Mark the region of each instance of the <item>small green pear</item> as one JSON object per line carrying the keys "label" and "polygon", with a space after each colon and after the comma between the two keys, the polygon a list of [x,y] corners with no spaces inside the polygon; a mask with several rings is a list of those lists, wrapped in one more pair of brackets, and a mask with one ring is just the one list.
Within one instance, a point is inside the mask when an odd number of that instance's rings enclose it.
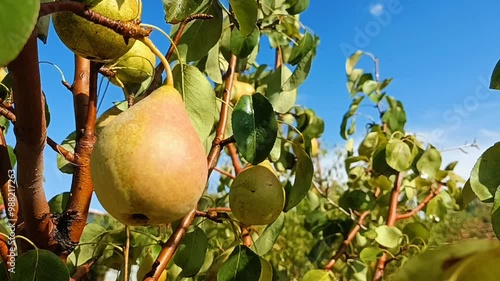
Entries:
{"label": "small green pear", "polygon": [[115,77],[110,78],[110,82],[119,87],[121,85],[116,81],[118,80],[125,85],[138,85],[147,79],[153,76],[156,62],[156,57],[149,47],[145,45],[142,41],[136,41],[131,49],[116,61],[105,66],[115,72]]}
{"label": "small green pear", "polygon": [[263,225],[273,223],[281,213],[284,207],[285,201],[285,193],[278,178],[273,171],[267,167],[258,165],[256,166],[251,166],[245,169],[234,179],[229,192],[229,205],[234,216],[241,222],[246,225]]}
{"label": "small green pear", "polygon": [[151,225],[168,224],[181,218],[194,209],[205,189],[207,178],[207,161],[204,148],[190,120],[179,92],[171,86],[164,85],[154,91],[148,96],[127,110],[121,113],[108,123],[99,134],[91,156],[91,175],[95,192],[104,209],[112,216],[122,223],[128,225]]}
{"label": "small green pear", "polygon": [[[82,57],[99,62],[108,62],[116,60],[127,52],[133,45],[136,40],[130,39],[126,42],[123,36],[108,28],[89,21],[71,12],[64,11],[53,14],[53,19],[54,29],[63,43],[76,54]],[[142,4],[141,0],[101,0],[94,6],[90,8],[102,15],[115,20],[127,21],[132,20],[140,20],[142,11]],[[56,0],[60,2],[65,0]]]}

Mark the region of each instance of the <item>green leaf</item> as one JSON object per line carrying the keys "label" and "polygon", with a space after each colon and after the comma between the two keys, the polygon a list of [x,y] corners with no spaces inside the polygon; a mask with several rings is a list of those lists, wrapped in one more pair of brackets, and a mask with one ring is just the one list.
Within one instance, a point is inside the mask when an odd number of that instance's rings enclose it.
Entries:
{"label": "green leaf", "polygon": [[388,165],[392,168],[400,172],[407,170],[411,166],[412,162],[412,154],[409,146],[405,142],[398,139],[390,139],[386,147],[386,160]]}
{"label": "green leaf", "polygon": [[239,28],[243,37],[249,36],[254,30],[256,26],[257,20],[258,7],[256,0],[230,0],[229,2],[233,11],[235,17],[238,22]]}
{"label": "green leaf", "polygon": [[404,127],[407,121],[406,116],[402,103],[393,99],[393,98],[386,96],[386,98],[390,106],[390,109],[386,111],[382,117],[382,121],[388,125],[392,132],[401,131],[399,132],[404,132]]}
{"label": "green leaf", "polygon": [[441,197],[442,196],[436,196],[430,200],[426,207],[426,216],[433,220],[438,222],[443,220],[445,216],[447,213],[447,209]]}
{"label": "green leaf", "polygon": [[204,142],[211,132],[213,125],[218,116],[215,93],[210,83],[204,75],[196,67],[185,64],[181,74],[181,70],[180,63],[173,68],[174,87],[180,92],[183,97],[186,109],[193,125],[201,141]]}
{"label": "green leaf", "polygon": [[319,269],[315,269],[307,272],[301,280],[302,281],[335,281],[337,280],[331,271],[327,271]]}
{"label": "green leaf", "polygon": [[266,78],[267,87],[265,95],[273,106],[274,110],[279,113],[285,113],[291,110],[295,104],[297,97],[298,93],[297,89],[289,91],[283,91],[282,87],[291,76],[293,74],[290,70],[286,65],[282,65]]}
{"label": "green leaf", "polygon": [[50,123],[51,118],[50,111],[46,98],[45,94],[42,90],[42,92],[44,99],[45,115],[46,127],[48,127]]}
{"label": "green leaf", "polygon": [[257,254],[261,256],[266,254],[270,251],[280,235],[284,227],[285,221],[285,215],[283,212],[273,223],[267,226],[263,232],[256,241],[252,244],[252,248]]}
{"label": "green leaf", "polygon": [[348,135],[347,124],[348,120],[353,116],[354,116],[358,109],[360,104],[363,100],[365,96],[359,96],[353,100],[348,111],[344,114],[343,119],[341,125],[341,135],[344,140],[347,140]]}
{"label": "green leaf", "polygon": [[[51,15],[47,15],[39,18],[37,24],[36,23],[37,33],[37,37],[46,45],[47,41],[49,30]],[[56,0],[40,0],[40,3],[44,3],[53,2]]]}
{"label": "green leaf", "polygon": [[314,169],[312,161],[308,154],[298,145],[293,145],[293,150],[296,156],[297,160],[294,170],[295,170],[295,176],[293,186],[285,186],[286,197],[286,201],[284,209],[285,213],[290,210],[294,207],[298,205],[302,199],[306,196],[310,188],[311,188],[314,171]]}
{"label": "green leaf", "polygon": [[363,54],[363,51],[358,50],[358,51],[351,55],[346,61],[346,73],[349,77],[351,75],[360,58]]}
{"label": "green leaf", "polygon": [[408,236],[409,242],[415,244],[423,242],[427,243],[428,240],[430,236],[430,232],[424,224],[420,222],[411,222],[404,226],[403,233]]}
{"label": "green leaf", "polygon": [[369,132],[365,137],[359,146],[358,151],[359,155],[362,156],[370,157],[371,155],[375,150],[378,144],[379,134],[379,132]]}
{"label": "green leaf", "polygon": [[10,125],[10,121],[4,117],[2,116],[0,116],[0,129],[1,131],[3,127],[4,133],[5,134],[6,134]]}
{"label": "green leaf", "polygon": [[198,227],[195,226],[190,228],[190,229],[186,235],[183,239],[178,249],[175,254],[174,260],[175,264],[182,268],[181,277],[188,277],[195,276],[200,270],[204,262],[207,250],[208,244],[208,239],[204,231]]}
{"label": "green leaf", "polygon": [[293,47],[289,58],[288,59],[288,63],[292,65],[296,65],[303,60],[303,59],[313,48],[314,44],[314,40],[312,35],[307,31],[306,32],[303,37],[299,40],[297,45]]}
{"label": "green leaf", "polygon": [[217,43],[208,53],[204,68],[204,71],[208,76],[211,80],[217,84],[222,84],[223,82],[222,76],[221,69],[219,54],[220,49],[219,47],[219,43]]}
{"label": "green leaf", "polygon": [[427,174],[429,179],[433,179],[435,176],[439,171],[441,166],[442,160],[440,152],[436,149],[432,147],[430,147],[422,154],[417,163],[417,168],[421,174]]}
{"label": "green leaf", "polygon": [[376,242],[380,244],[381,246],[389,248],[394,248],[398,246],[401,242],[403,235],[403,233],[397,227],[391,226],[383,225],[376,228],[375,231],[377,233],[377,237],[375,238]]}
{"label": "green leaf", "polygon": [[500,187],[496,192],[494,198],[494,203],[492,208],[491,223],[496,236],[497,236],[498,239],[500,236]]}
{"label": "green leaf", "polygon": [[40,7],[40,0],[26,0],[22,2],[22,6],[17,0],[2,0],[0,3],[0,11],[3,11],[2,16],[0,18],[0,25],[2,29],[0,32],[0,67],[5,66],[16,58],[20,53],[24,46],[27,42],[34,29],[38,19],[38,15]]}
{"label": "green leaf", "polygon": [[255,165],[265,160],[273,148],[277,136],[278,124],[272,106],[267,99],[258,92],[250,96],[246,95],[241,97],[237,103],[232,114],[232,126],[235,139],[241,154],[247,161]]}
{"label": "green leaf", "polygon": [[[212,5],[207,9],[199,12],[210,14],[214,16],[212,19],[196,19],[187,25],[177,46],[177,48],[181,56],[182,62],[188,62],[200,60],[216,45],[220,38],[222,31],[222,10],[215,0]],[[173,39],[178,31],[179,23],[178,25],[173,26],[171,32]]]}
{"label": "green leaf", "polygon": [[315,47],[306,54],[298,64],[293,73],[283,86],[283,91],[290,91],[297,88],[304,82],[308,75],[312,66],[312,62],[316,54]]}
{"label": "green leaf", "polygon": [[472,202],[474,200],[478,198],[472,189],[470,182],[470,180],[467,180],[462,190],[462,199],[464,204],[468,204]]}
{"label": "green leaf", "polygon": [[371,95],[372,93],[376,91],[379,86],[380,85],[376,82],[372,80],[369,80],[362,84],[362,88],[363,92],[367,95]]}
{"label": "green leaf", "polygon": [[231,46],[230,44],[231,52],[241,59],[244,59],[250,55],[259,42],[260,36],[260,30],[256,27],[251,34],[245,37],[241,34],[240,30],[236,29],[232,29],[231,34]]}
{"label": "green leaf", "polygon": [[500,59],[495,66],[495,67],[492,73],[491,78],[490,84],[489,88],[492,89],[496,90],[500,90]]}
{"label": "green leaf", "polygon": [[85,226],[79,242],[80,243],[72,254],[75,256],[75,266],[79,266],[86,263],[86,262],[95,257],[99,257],[103,252],[109,242],[107,240],[107,230],[102,226],[94,223],[90,223]]}
{"label": "green leaf", "polygon": [[316,115],[314,111],[310,109],[306,109],[304,112],[297,113],[296,117],[297,123],[297,129],[301,131],[303,135],[309,137],[310,139],[317,138],[321,137],[321,136],[324,131],[324,121]]}
{"label": "green leaf", "polygon": [[59,257],[50,251],[39,249],[37,250],[31,250],[23,254],[16,259],[15,268],[15,273],[11,275],[12,281],[38,280],[43,281],[47,280],[56,281],[67,281],[70,277],[68,270]]}
{"label": "green leaf", "polygon": [[207,6],[211,2],[208,0],[202,0],[200,4],[200,0],[162,0],[166,16],[165,17],[166,22],[172,24],[176,24],[180,22],[185,19],[196,11],[201,10]]}
{"label": "green leaf", "polygon": [[495,194],[500,184],[500,173],[498,173],[498,167],[500,167],[500,142],[498,142],[486,150],[476,162],[473,168],[469,179],[472,190],[479,199],[484,202],[493,200]]}
{"label": "green leaf", "polygon": [[12,167],[14,167],[17,161],[17,159],[16,155],[14,151],[14,148],[12,146],[8,145],[7,148],[9,155],[11,166]]}
{"label": "green leaf", "polygon": [[[434,249],[430,249],[409,260],[404,266],[397,271],[392,280],[397,281],[405,281],[409,280],[416,281],[441,280],[449,280],[450,274],[449,270],[453,270],[456,265],[469,258],[480,253],[499,248],[500,244],[498,241],[490,240],[472,240],[468,241],[464,241],[449,245],[444,246]],[[452,279],[455,280],[479,280],[472,277],[472,279]],[[493,279],[487,279],[490,280],[495,280],[497,276]],[[481,277],[480,280],[486,280]]]}
{"label": "green leaf", "polygon": [[350,209],[358,211],[363,211],[372,209],[374,207],[376,198],[373,193],[369,192],[365,192],[361,190],[348,190],[342,194],[340,198],[338,203],[342,208],[346,209]]}
{"label": "green leaf", "polygon": [[259,281],[262,269],[260,257],[247,247],[242,245],[237,245],[229,257],[224,263],[221,267],[217,275],[217,281],[232,281],[237,280],[254,281]]}
{"label": "green leaf", "polygon": [[260,256],[261,266],[262,268],[261,273],[259,279],[259,281],[269,281],[273,280],[273,269],[269,261],[268,261]]}
{"label": "green leaf", "polygon": [[63,192],[53,197],[48,203],[50,208],[50,212],[53,213],[57,213],[62,214],[65,210],[68,201],[70,196],[70,192]]}
{"label": "green leaf", "polygon": [[378,258],[382,256],[383,252],[380,248],[376,247],[365,247],[360,253],[360,258],[363,262],[368,263],[372,262],[377,261]]}
{"label": "green leaf", "polygon": [[[71,174],[73,173],[73,164],[67,161],[64,157],[59,154],[57,154],[57,165],[60,171],[64,173]],[[61,144],[62,147],[73,154],[76,146],[76,133],[75,131],[66,137],[66,138]]]}

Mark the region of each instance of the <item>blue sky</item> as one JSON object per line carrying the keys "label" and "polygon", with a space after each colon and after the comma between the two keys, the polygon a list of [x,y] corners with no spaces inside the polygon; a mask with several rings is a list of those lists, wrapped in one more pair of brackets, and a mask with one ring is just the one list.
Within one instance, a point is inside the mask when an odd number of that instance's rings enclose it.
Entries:
{"label": "blue sky", "polygon": [[[395,79],[386,91],[404,103],[408,118],[407,129],[427,139],[440,149],[448,149],[476,139],[482,150],[468,149],[468,155],[455,150],[443,152],[444,161],[461,160],[457,170],[466,178],[481,151],[500,139],[500,109],[500,94],[487,89],[491,72],[500,56],[500,39],[498,35],[500,2],[491,0],[471,1],[440,1],[422,0],[418,1],[406,0],[368,1],[354,0],[313,0],[301,19],[304,24],[322,39],[309,78],[299,89],[299,103],[311,108],[326,121],[325,132],[322,141],[327,147],[346,143],[339,136],[340,121],[350,102],[345,85],[345,58],[354,50],[361,49],[375,54],[380,60],[380,71],[382,79],[391,77]],[[61,85],[59,73],[48,65],[41,65],[43,87],[52,113],[52,119],[48,132],[53,139],[60,143],[75,128],[71,94]],[[48,44],[40,44],[40,60],[50,61],[61,67],[69,83],[73,80],[73,56],[61,43],[51,27]],[[70,189],[71,177],[60,173],[57,167],[55,153],[48,148],[46,152],[46,194],[48,198]],[[161,0],[146,0],[144,4],[143,22],[154,24],[168,31],[168,27],[163,20],[164,15]],[[111,106],[111,102],[121,100],[121,91],[111,84],[100,112]],[[167,40],[154,32],[153,39],[160,49],[164,51],[168,48]],[[367,56],[359,64],[366,71],[373,71],[373,65]],[[363,113],[377,117],[376,110],[363,106]],[[259,63],[274,63],[270,56],[264,55]],[[94,196],[92,208],[101,208]],[[13,135],[10,131],[7,142],[14,144]],[[360,130],[367,119],[359,117]],[[266,42],[263,47],[265,53],[268,47]]]}

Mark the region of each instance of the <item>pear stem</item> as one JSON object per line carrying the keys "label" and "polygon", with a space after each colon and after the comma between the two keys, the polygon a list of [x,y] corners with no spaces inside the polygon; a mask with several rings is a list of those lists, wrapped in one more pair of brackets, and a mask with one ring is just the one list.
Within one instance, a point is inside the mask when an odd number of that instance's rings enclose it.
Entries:
{"label": "pear stem", "polygon": [[126,237],[126,244],[124,250],[124,281],[128,281],[129,279],[129,269],[128,271],[129,265],[129,261],[130,243],[130,227],[127,225],[125,225]]}
{"label": "pear stem", "polygon": [[165,69],[165,71],[167,75],[166,85],[169,86],[173,87],[173,81],[172,70],[167,60],[154,44],[148,37],[143,37],[145,38],[138,39],[142,42],[147,46],[148,46],[153,53],[159,58]]}

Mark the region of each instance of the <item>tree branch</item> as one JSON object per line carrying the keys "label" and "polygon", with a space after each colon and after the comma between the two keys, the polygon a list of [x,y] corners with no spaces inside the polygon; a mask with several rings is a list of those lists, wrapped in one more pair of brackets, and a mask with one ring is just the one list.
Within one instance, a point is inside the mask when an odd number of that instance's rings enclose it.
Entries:
{"label": "tree branch", "polygon": [[411,217],[416,214],[421,210],[428,204],[431,199],[438,195],[441,187],[441,185],[436,189],[432,189],[429,195],[416,207],[410,211],[404,214],[401,214],[397,216],[397,220],[406,219]]}
{"label": "tree branch", "polygon": [[172,258],[180,243],[184,237],[189,227],[192,223],[194,219],[196,214],[196,210],[193,210],[184,217],[175,231],[169,238],[152,267],[151,272],[147,273],[144,280],[147,281],[153,281],[158,279]]}
{"label": "tree branch", "polygon": [[218,223],[222,223],[225,220],[229,219],[229,216],[227,215],[227,211],[223,211],[211,210],[210,209],[204,212],[200,211],[194,211],[196,212],[195,215],[197,217],[203,217],[211,220]]}
{"label": "tree branch", "polygon": [[228,148],[230,158],[231,158],[233,166],[234,166],[236,175],[237,175],[243,170],[242,165],[240,161],[236,147],[234,144],[235,143],[230,143],[227,148]]}
{"label": "tree branch", "polygon": [[[400,191],[404,176],[403,172],[399,172],[398,174],[391,193],[390,205],[389,206],[388,216],[386,224],[388,226],[394,226],[397,220],[398,215],[397,210],[399,198]],[[385,253],[378,259],[373,281],[378,281],[382,280],[384,273],[387,258],[387,254]]]}
{"label": "tree branch", "polygon": [[130,21],[124,21],[114,20],[104,16],[90,9],[91,8],[83,3],[73,1],[58,1],[54,2],[41,3],[39,17],[45,16],[54,13],[64,11],[72,12],[77,15],[87,20],[111,29],[122,36],[126,39],[131,38],[137,39],[149,36],[153,30],[144,28],[139,25],[139,21],[134,20]]}
{"label": "tree branch", "polygon": [[93,188],[90,172],[90,158],[95,141],[95,126],[96,118],[97,96],[98,73],[100,65],[83,58],[75,55],[75,80],[73,88],[77,137],[75,152],[75,165],[73,171],[73,175],[71,188],[71,192],[65,212],[66,223],[58,227],[61,228],[66,227],[66,237],[63,238],[67,244],[61,256],[65,257],[71,252],[78,242],[85,226],[87,219]]}
{"label": "tree branch", "polygon": [[348,247],[352,242],[356,236],[356,235],[362,228],[363,227],[365,218],[371,213],[368,211],[366,211],[361,214],[359,218],[356,226],[352,229],[348,235],[347,239],[343,241],[340,247],[331,259],[330,262],[323,268],[327,271],[330,271],[334,266],[337,260],[341,258],[348,248]]}
{"label": "tree branch", "polygon": [[50,236],[55,227],[50,217],[50,212],[44,191],[43,184],[44,161],[43,152],[45,146],[46,136],[45,104],[42,94],[38,61],[38,53],[36,32],[33,32],[18,57],[7,66],[12,77],[13,92],[17,117],[14,129],[17,141],[16,146],[16,151],[18,171],[17,175],[19,202],[23,211],[23,216],[26,226],[28,238],[41,248],[49,248],[55,240]]}
{"label": "tree branch", "polygon": [[229,106],[228,106],[231,95],[232,88],[237,59],[236,55],[232,55],[230,60],[229,67],[227,72],[227,76],[221,109],[220,117],[215,139],[214,140],[210,151],[208,157],[208,175],[209,177],[213,169],[216,165],[222,149],[222,143],[226,129],[228,121],[229,111]]}
{"label": "tree branch", "polygon": [[235,179],[235,176],[230,173],[220,169],[216,167],[213,169],[223,175],[232,179]]}

